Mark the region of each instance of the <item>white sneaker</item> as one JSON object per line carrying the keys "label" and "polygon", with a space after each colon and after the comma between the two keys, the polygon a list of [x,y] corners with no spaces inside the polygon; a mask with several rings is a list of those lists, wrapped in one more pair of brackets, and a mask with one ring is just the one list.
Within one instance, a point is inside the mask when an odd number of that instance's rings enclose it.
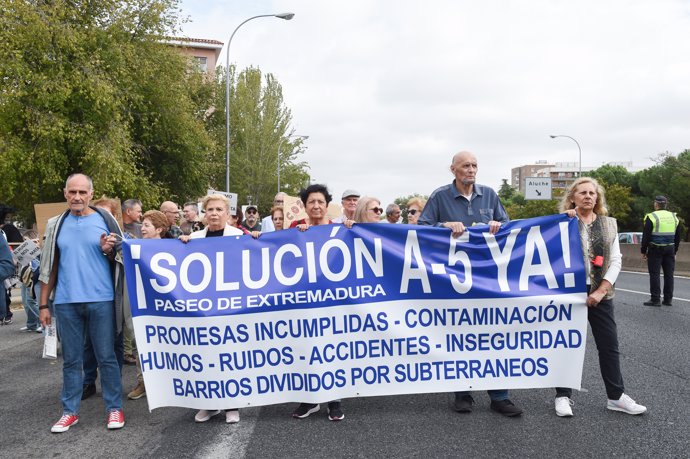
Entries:
{"label": "white sneaker", "polygon": [[212,417],[220,413],[220,410],[200,410],[195,416],[195,422],[202,423],[208,421]]}
{"label": "white sneaker", "polygon": [[613,400],[609,399],[607,403],[607,409],[615,411],[618,411],[633,415],[637,415],[645,413],[648,410],[645,406],[638,404],[631,398],[626,394],[622,394],[619,400]]}
{"label": "white sneaker", "polygon": [[226,423],[232,424],[237,423],[241,420],[240,419],[239,410],[228,410],[230,411],[226,411]]}
{"label": "white sneaker", "polygon": [[573,417],[573,412],[571,407],[575,402],[566,396],[561,397],[555,397],[555,409],[557,416],[562,417]]}

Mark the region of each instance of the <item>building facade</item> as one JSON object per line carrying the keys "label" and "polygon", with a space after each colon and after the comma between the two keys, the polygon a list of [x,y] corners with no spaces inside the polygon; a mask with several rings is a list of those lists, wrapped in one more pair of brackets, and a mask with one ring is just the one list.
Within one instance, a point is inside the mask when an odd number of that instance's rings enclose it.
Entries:
{"label": "building facade", "polygon": [[[558,162],[548,165],[546,161],[542,160],[529,165],[522,165],[511,169],[511,186],[522,194],[525,195],[525,179],[528,177],[547,177],[552,179],[552,194],[554,197],[561,196],[574,180],[580,176],[580,171],[584,174],[597,168],[590,166],[584,166],[580,169],[580,164],[577,162]],[[609,162],[608,165],[615,166],[620,166],[632,173],[638,171],[634,167],[632,162]]]}
{"label": "building facade", "polygon": [[215,69],[222,49],[224,44],[220,41],[208,39],[188,38],[173,37],[164,42],[179,49],[181,53],[190,57],[199,70],[205,73],[212,79],[215,75]]}

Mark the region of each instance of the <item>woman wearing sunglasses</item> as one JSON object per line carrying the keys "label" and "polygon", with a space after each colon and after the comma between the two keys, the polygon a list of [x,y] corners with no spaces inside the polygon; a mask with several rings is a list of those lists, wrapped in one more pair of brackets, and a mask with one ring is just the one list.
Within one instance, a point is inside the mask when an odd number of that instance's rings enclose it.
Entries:
{"label": "woman wearing sunglasses", "polygon": [[407,220],[408,224],[416,225],[419,217],[427,201],[419,197],[414,197],[409,200],[406,205],[407,209]]}
{"label": "woman wearing sunglasses", "polygon": [[380,201],[376,197],[365,197],[360,198],[354,214],[354,222],[359,223],[379,223],[381,220],[381,216],[384,210],[381,206]]}

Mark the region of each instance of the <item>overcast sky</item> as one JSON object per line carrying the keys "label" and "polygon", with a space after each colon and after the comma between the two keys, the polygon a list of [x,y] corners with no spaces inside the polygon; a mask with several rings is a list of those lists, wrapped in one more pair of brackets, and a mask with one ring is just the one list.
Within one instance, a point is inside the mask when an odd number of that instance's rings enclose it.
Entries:
{"label": "overcast sky", "polygon": [[[225,43],[236,26],[253,15],[294,12],[293,21],[262,17],[245,24],[233,38],[229,60],[241,68],[253,66],[274,74],[283,87],[285,104],[292,110],[294,132],[310,136],[303,159],[309,163],[313,180],[327,184],[337,201],[346,187],[380,198],[384,205],[401,196],[416,193],[427,194],[453,179],[448,168],[453,154],[466,149],[478,155],[478,182],[497,188],[503,178],[510,179],[510,168],[540,160],[551,162],[578,162],[577,145],[568,138],[549,139],[549,134],[564,134],[576,138],[582,147],[582,165],[596,167],[610,161],[632,161],[637,169],[651,166],[660,152],[678,153],[690,147],[690,2],[679,0],[482,0],[355,0],[341,1],[319,0],[183,0],[182,11],[192,22],[184,25],[184,36],[219,40]],[[225,47],[220,61],[224,66]]]}

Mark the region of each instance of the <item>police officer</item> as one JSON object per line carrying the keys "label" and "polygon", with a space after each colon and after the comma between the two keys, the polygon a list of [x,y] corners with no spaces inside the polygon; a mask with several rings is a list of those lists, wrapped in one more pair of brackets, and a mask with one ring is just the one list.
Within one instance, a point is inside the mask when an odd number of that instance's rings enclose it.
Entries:
{"label": "police officer", "polygon": [[[667,198],[663,196],[656,196],[654,204],[655,211],[646,215],[644,219],[644,227],[641,248],[642,257],[647,260],[650,279],[650,289],[651,297],[649,301],[644,302],[644,306],[662,306],[660,305],[672,306],[675,259],[675,255],[678,250],[680,242],[680,230],[678,217],[673,213],[667,210]],[[663,302],[660,301],[661,290],[660,283],[660,272],[663,268],[664,278]]]}

